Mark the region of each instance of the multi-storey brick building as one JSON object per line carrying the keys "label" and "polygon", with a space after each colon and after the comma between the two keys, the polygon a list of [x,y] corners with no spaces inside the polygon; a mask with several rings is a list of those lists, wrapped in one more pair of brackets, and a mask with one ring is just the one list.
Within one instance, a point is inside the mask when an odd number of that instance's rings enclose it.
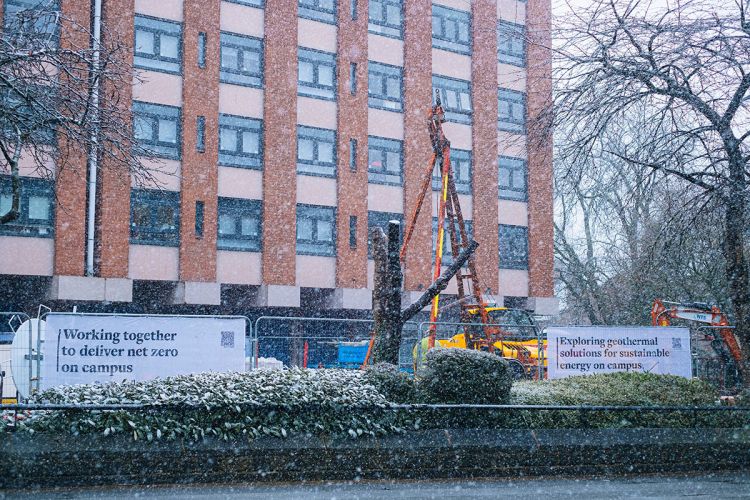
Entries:
{"label": "multi-storey brick building", "polygon": [[[163,158],[156,168],[162,191],[131,185],[103,165],[98,181],[95,275],[86,275],[86,178],[80,175],[58,175],[53,183],[25,176],[21,219],[0,229],[0,279],[4,285],[3,310],[43,303],[57,306],[106,304],[108,310],[247,313],[273,307],[291,308],[301,314],[329,312],[344,315],[369,309],[373,265],[368,259],[367,228],[411,212],[431,150],[425,119],[437,88],[447,111],[446,133],[452,143],[456,180],[464,213],[480,246],[476,257],[483,286],[500,302],[546,314],[556,312],[553,286],[551,145],[526,139],[526,124],[542,111],[551,97],[549,45],[550,0],[181,0],[103,0],[104,36],[133,45],[133,63],[141,78],[126,98],[131,100],[136,138]],[[423,211],[405,266],[405,290],[416,294],[431,282],[431,214]],[[86,25],[92,10],[88,0],[58,0],[60,10]],[[37,2],[33,0],[5,0],[5,13]],[[1,178],[0,210],[8,204],[10,183]]]}

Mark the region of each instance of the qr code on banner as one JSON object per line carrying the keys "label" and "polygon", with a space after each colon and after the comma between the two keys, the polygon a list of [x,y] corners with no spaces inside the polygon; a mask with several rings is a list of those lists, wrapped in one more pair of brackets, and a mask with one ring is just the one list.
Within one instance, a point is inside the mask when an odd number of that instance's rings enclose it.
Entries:
{"label": "qr code on banner", "polygon": [[235,331],[221,331],[221,346],[227,348],[234,348],[234,341]]}
{"label": "qr code on banner", "polygon": [[672,338],[672,348],[676,350],[678,350],[682,349],[682,339],[680,338]]}

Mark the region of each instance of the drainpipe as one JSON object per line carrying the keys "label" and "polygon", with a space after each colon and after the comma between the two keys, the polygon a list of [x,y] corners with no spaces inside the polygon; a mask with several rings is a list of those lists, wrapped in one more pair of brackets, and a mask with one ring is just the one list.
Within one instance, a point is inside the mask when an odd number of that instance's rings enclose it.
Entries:
{"label": "drainpipe", "polygon": [[91,134],[91,145],[88,156],[88,198],[87,221],[86,268],[86,276],[94,276],[95,219],[96,209],[97,176],[98,164],[98,140],[99,100],[99,88],[100,82],[98,76],[100,61],[101,23],[102,0],[93,0],[94,11],[92,45],[93,50],[92,69],[95,79],[91,91],[92,116],[94,125]]}

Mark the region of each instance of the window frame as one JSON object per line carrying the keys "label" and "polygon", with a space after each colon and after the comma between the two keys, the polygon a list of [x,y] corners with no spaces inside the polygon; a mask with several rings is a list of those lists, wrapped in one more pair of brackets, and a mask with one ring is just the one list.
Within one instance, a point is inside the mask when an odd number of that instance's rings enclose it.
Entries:
{"label": "window frame", "polygon": [[[403,0],[377,0],[375,1],[370,1],[368,7],[368,32],[379,35],[399,39],[403,39],[404,9]],[[398,24],[387,22],[388,6],[398,6],[400,19]],[[371,15],[372,7],[377,4],[380,4],[380,11],[383,21],[374,21]]]}
{"label": "window frame", "polygon": [[[334,101],[336,100],[337,88],[337,67],[336,54],[319,50],[302,47],[298,47],[298,64],[297,87],[297,94],[304,97]],[[302,61],[313,65],[313,75],[314,83],[300,81],[300,69]],[[325,66],[330,68],[332,73],[332,85],[319,84],[319,66]]]}
{"label": "window frame", "polygon": [[[515,23],[503,20],[498,20],[497,29],[497,54],[498,62],[502,64],[507,64],[520,67],[526,67],[526,26],[523,24]],[[520,34],[520,39],[521,51],[505,50],[504,38],[508,38],[512,47],[516,38],[513,37],[514,34]]]}
{"label": "window frame", "polygon": [[[376,136],[368,136],[367,158],[368,178],[368,183],[377,184],[403,186],[404,166],[404,160],[403,141],[394,139]],[[370,153],[371,149],[377,149],[384,153],[398,153],[399,159],[398,174],[393,173],[394,171],[388,169],[388,162],[381,168],[377,169],[371,168]],[[388,156],[383,154],[384,159]]]}
{"label": "window frame", "polygon": [[[498,158],[498,195],[499,199],[524,202],[528,202],[528,162],[526,159],[501,155]],[[521,171],[523,178],[523,189],[515,188],[513,180],[514,178],[513,171]],[[510,182],[508,186],[502,186],[500,183],[502,177],[500,172],[504,168],[512,172],[508,177]],[[508,165],[508,162],[515,163],[517,165]],[[515,195],[506,193],[519,193]]]}
{"label": "window frame", "polygon": [[[182,135],[181,108],[177,107],[141,101],[132,100],[133,126],[134,137],[137,137],[136,130],[136,123],[137,119],[143,119],[147,118],[151,120],[152,135],[152,139],[144,142],[144,139],[136,138],[139,147],[150,152],[156,156],[164,158],[179,160],[181,157],[182,147]],[[176,123],[176,144],[158,140],[158,131],[159,119],[167,119]]]}
{"label": "window frame", "polygon": [[[226,114],[219,114],[218,139],[217,143],[218,153],[218,165],[225,166],[261,170],[263,169],[264,141],[264,126],[262,120],[255,118]],[[247,153],[243,151],[243,132],[253,132],[257,133],[258,139],[258,153]],[[222,150],[222,142],[221,140],[222,130],[229,129],[235,131],[235,138],[237,146],[233,153],[228,150]]]}
{"label": "window frame", "polygon": [[[499,269],[520,270],[528,270],[528,253],[529,249],[528,238],[528,227],[524,226],[503,224],[498,224],[498,243]],[[523,236],[522,241],[522,250],[523,258],[516,256],[509,260],[506,258],[504,261],[503,256],[506,250],[511,254],[520,249],[518,248],[514,249],[513,246],[518,244],[518,241],[512,241],[522,234]]]}
{"label": "window frame", "polygon": [[[526,93],[506,88],[498,88],[498,130],[520,134],[526,134],[526,124],[527,108]],[[522,109],[523,115],[522,119],[515,119],[512,115],[512,107],[510,108],[511,112],[510,120],[503,121],[500,111],[501,102],[504,101],[510,102],[510,104],[520,104]],[[511,96],[511,100],[506,98]],[[502,99],[505,95],[506,99]]]}
{"label": "window frame", "polygon": [[[217,250],[251,252],[262,252],[263,225],[263,219],[262,215],[263,211],[262,200],[226,197],[218,197],[217,222]],[[257,235],[245,235],[241,234],[242,217],[249,215],[257,219]],[[229,216],[233,217],[234,221],[235,230],[240,229],[230,236],[222,236],[221,232],[221,225],[220,221],[222,216]]]}
{"label": "window frame", "polygon": [[[230,32],[221,31],[220,34],[219,79],[220,83],[224,83],[256,88],[263,88],[264,82],[264,68],[265,68],[263,39],[259,38]],[[238,50],[237,63],[240,69],[243,65],[245,51],[258,54],[259,68],[257,72],[245,71],[236,68],[230,69],[223,66],[223,59],[224,51],[228,48]]]}
{"label": "window frame", "polygon": [[[133,245],[144,245],[174,247],[180,247],[180,192],[155,189],[130,189],[130,221],[129,242]],[[173,227],[167,230],[158,230],[154,228],[157,218],[157,208],[165,206],[171,208],[173,212]],[[140,205],[148,206],[150,225],[138,232],[134,220],[135,210]]]}
{"label": "window frame", "polygon": [[[454,261],[453,259],[452,250],[449,239],[449,233],[446,226],[444,233],[444,250],[441,265],[444,266],[450,266]],[[436,253],[437,231],[437,226],[438,218],[433,216],[432,221],[432,232],[431,234],[433,262],[434,264],[434,257]],[[464,222],[468,237],[471,241],[473,237],[473,224],[472,220],[464,219]],[[444,224],[449,220],[445,217]],[[456,230],[459,230],[457,222],[456,224]]]}
{"label": "window frame", "polygon": [[[336,217],[337,219],[336,207],[306,204],[297,204],[296,209],[296,226],[295,230],[296,252],[297,255],[310,255],[317,256],[336,257],[337,238]],[[317,235],[318,228],[317,223],[313,224],[313,237],[309,240],[300,240],[299,231],[299,223],[301,218],[316,221],[324,220],[330,222],[331,226],[331,241],[322,243],[318,240]],[[307,248],[301,248],[301,245],[307,245]],[[307,214],[303,213],[307,210]],[[309,214],[317,214],[317,216]]]}
{"label": "window frame", "polygon": [[[334,178],[337,176],[337,135],[336,130],[326,129],[323,128],[297,125],[297,134],[296,171],[298,175],[303,175]],[[301,160],[299,156],[300,150],[300,139],[313,140],[313,161]],[[318,160],[320,142],[330,143],[332,150],[332,162],[322,162]]]}
{"label": "window frame", "polygon": [[309,4],[303,5],[303,0],[298,0],[298,17],[335,25],[337,24],[337,8],[338,0],[331,0],[333,7],[332,9],[328,9],[320,7],[321,0],[309,0]]}
{"label": "window frame", "polygon": [[[182,71],[183,48],[182,29],[182,23],[146,15],[136,14],[134,18],[134,26],[133,63],[134,67],[152,71],[181,75]],[[151,33],[154,37],[154,53],[137,52],[137,34],[139,29]],[[177,38],[177,57],[173,58],[160,55],[161,39],[163,35]]]}
{"label": "window frame", "polygon": [[[378,109],[399,113],[403,113],[404,87],[403,77],[404,72],[402,67],[368,60],[368,107]],[[397,99],[388,95],[387,88],[387,79],[397,78],[399,86],[399,98]],[[373,85],[377,80],[380,84],[380,90],[375,93]],[[386,103],[395,103],[396,105],[389,105]]]}
{"label": "window frame", "polygon": [[[472,31],[472,17],[470,12],[446,7],[442,5],[432,4],[432,18],[431,31],[432,47],[464,55],[471,55],[473,38]],[[456,23],[456,37],[452,40],[446,35],[435,35],[435,18],[439,19],[442,33],[445,33],[445,28],[448,21]],[[468,42],[461,42],[458,38],[461,24],[466,24],[466,28],[468,36]]]}
{"label": "window frame", "polygon": [[252,7],[260,8],[264,8],[264,0],[221,0],[230,3]]}
{"label": "window frame", "polygon": [[[457,193],[461,194],[472,195],[473,164],[473,158],[472,151],[459,149],[451,149],[451,165],[454,175],[453,177]],[[440,191],[442,188],[442,181],[439,162],[436,162],[435,168],[433,169],[432,184],[433,191]],[[460,173],[460,169],[455,168],[455,160],[462,161],[468,161],[469,165],[468,170],[468,179],[463,179],[463,176],[455,175],[456,173]]]}
{"label": "window frame", "polygon": [[[55,192],[55,181],[36,177],[20,176],[20,196],[18,217],[14,220],[4,224],[0,224],[0,236],[36,237],[41,238],[54,238],[55,232],[56,201]],[[30,199],[36,196],[46,197],[49,203],[48,208],[49,217],[45,219],[31,219],[30,214]],[[0,196],[10,196],[10,202],[12,207],[12,180],[10,175],[0,174]],[[8,209],[0,209],[0,216],[5,215]]]}
{"label": "window frame", "polygon": [[[470,81],[463,80],[439,75],[432,75],[432,84],[433,104],[435,104],[435,90],[439,91],[442,105],[445,115],[446,121],[472,125],[473,119],[472,86]],[[459,108],[451,107],[448,103],[448,91],[458,94],[456,95]],[[465,110],[461,101],[461,95],[467,94],[469,101],[470,110]]]}

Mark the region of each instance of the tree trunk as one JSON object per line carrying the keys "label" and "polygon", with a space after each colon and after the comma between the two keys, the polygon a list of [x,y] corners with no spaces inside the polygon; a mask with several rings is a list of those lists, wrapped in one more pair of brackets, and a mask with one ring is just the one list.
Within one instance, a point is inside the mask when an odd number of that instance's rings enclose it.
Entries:
{"label": "tree trunk", "polygon": [[741,345],[742,359],[738,366],[744,387],[750,388],[750,323],[750,283],[744,247],[744,236],[747,204],[745,200],[745,186],[744,162],[740,159],[730,157],[730,167],[732,183],[726,205],[725,220],[725,236],[726,270],[730,294],[735,316],[735,335]]}
{"label": "tree trunk", "polygon": [[400,237],[400,222],[390,220],[388,228],[387,252],[384,256],[385,244],[382,240],[378,242],[380,247],[375,254],[375,240],[380,238],[381,231],[377,238],[373,238],[373,251],[375,259],[376,274],[381,274],[376,280],[376,288],[373,292],[374,303],[377,299],[377,315],[373,313],[375,321],[375,338],[371,358],[372,362],[383,362],[398,365],[402,331],[401,312],[402,273],[399,255]]}

